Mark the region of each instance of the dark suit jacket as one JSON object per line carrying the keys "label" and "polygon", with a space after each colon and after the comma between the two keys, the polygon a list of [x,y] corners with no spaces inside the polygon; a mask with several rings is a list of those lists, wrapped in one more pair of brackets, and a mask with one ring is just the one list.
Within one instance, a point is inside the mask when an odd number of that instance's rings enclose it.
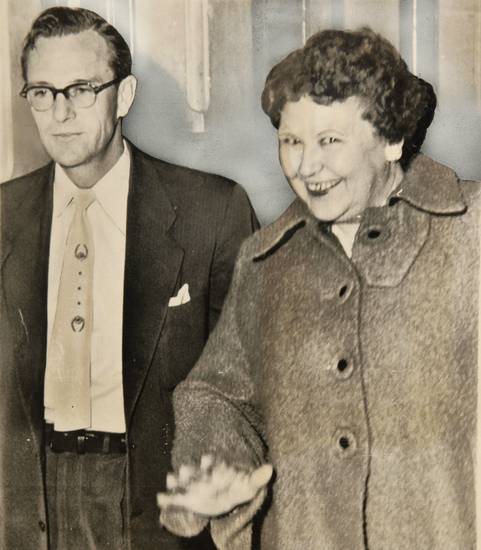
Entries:
{"label": "dark suit jacket", "polygon": [[[128,447],[128,468],[125,492],[131,545],[137,549],[160,548],[164,549],[209,548],[210,543],[176,538],[158,526],[156,492],[165,488],[165,477],[170,468],[170,451],[174,427],[171,399],[173,389],[188,373],[196,361],[218,317],[230,280],[234,262],[241,241],[257,227],[257,221],[245,193],[240,186],[224,178],[169,164],[153,158],[132,147],[132,163],[128,203],[125,278],[124,284],[123,381]],[[1,208],[1,270],[0,467],[0,548],[42,549],[47,547],[48,518],[45,511],[43,420],[43,386],[46,347],[48,258],[52,208],[53,168],[52,164],[0,186]],[[189,285],[190,303],[168,308],[169,300],[185,282]]]}

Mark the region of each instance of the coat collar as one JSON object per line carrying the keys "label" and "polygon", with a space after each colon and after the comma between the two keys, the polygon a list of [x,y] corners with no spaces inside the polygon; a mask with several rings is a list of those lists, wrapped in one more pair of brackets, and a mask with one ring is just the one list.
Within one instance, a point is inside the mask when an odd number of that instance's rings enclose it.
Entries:
{"label": "coat collar", "polygon": [[453,170],[420,153],[412,162],[399,186],[390,197],[390,201],[401,199],[422,211],[436,215],[461,214],[465,212],[467,207],[464,201],[457,176]]}
{"label": "coat collar", "polygon": [[[465,212],[467,207],[464,201],[457,176],[453,170],[436,162],[425,155],[419,154],[412,162],[398,187],[394,190],[389,199],[389,204],[393,204],[398,201],[404,201],[420,211],[436,215],[461,214]],[[318,220],[314,219],[305,205],[300,199],[296,199],[279,218],[254,236],[255,241],[254,250],[252,256],[255,261],[261,260],[273,253],[301,227],[307,225],[309,229],[315,231],[320,224]],[[372,211],[377,209],[367,209]]]}

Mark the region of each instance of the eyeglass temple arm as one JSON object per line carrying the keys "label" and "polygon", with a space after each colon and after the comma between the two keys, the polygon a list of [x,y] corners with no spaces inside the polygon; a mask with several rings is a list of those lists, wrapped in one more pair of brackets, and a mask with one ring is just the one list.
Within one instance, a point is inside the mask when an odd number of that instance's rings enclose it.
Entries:
{"label": "eyeglass temple arm", "polygon": [[[70,84],[62,89],[58,89],[54,87],[50,86],[38,86],[38,87],[45,88],[49,89],[52,93],[54,99],[55,101],[57,94],[62,93],[69,100],[69,89],[80,84]],[[98,86],[94,86],[89,83],[85,83],[91,87],[95,94],[97,94],[108,87],[121,82],[125,77],[120,77],[107,82],[102,84]],[[25,98],[29,89],[37,87],[37,86],[33,86],[29,88],[26,82],[19,94],[19,95]]]}

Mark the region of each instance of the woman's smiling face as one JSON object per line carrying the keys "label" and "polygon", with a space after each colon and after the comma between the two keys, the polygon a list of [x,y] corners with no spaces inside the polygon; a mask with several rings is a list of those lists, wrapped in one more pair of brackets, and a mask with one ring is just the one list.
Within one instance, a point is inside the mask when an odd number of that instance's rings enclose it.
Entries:
{"label": "woman's smiling face", "polygon": [[304,96],[299,101],[286,103],[282,111],[278,133],[279,139],[279,155],[282,168],[291,186],[300,199],[304,201],[313,215],[318,219],[327,222],[352,220],[362,213],[366,207],[382,205],[385,199],[389,176],[387,151],[389,147],[385,140],[377,135],[372,124],[362,118],[363,110],[358,97],[351,97],[342,102],[336,101],[328,105],[321,105],[313,101],[310,97]]}

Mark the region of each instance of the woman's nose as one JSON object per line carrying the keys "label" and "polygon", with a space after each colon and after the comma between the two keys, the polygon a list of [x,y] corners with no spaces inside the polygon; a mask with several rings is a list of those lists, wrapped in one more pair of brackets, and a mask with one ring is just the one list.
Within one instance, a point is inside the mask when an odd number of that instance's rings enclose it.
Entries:
{"label": "woman's nose", "polygon": [[310,151],[308,149],[304,149],[302,157],[301,162],[298,169],[298,175],[303,179],[308,179],[316,174],[321,171],[323,167],[323,163],[319,157],[319,153]]}

